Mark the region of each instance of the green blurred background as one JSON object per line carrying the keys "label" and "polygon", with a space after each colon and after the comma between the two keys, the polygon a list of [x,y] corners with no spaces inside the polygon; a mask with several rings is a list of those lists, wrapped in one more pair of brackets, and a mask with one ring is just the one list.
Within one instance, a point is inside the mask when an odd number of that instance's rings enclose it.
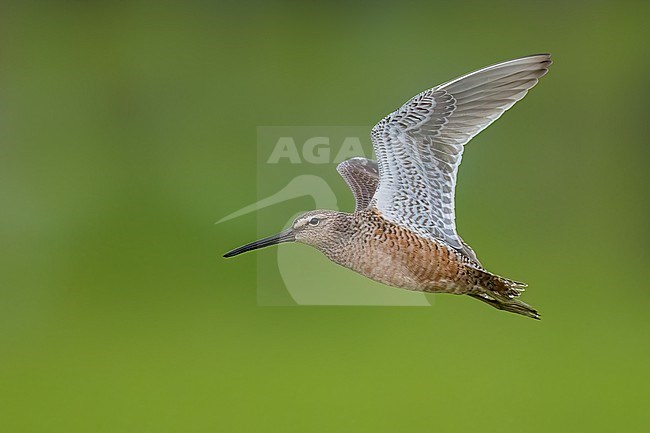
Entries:
{"label": "green blurred background", "polygon": [[[650,154],[648,120],[650,41],[648,2],[394,2],[317,4],[257,2],[141,2],[23,1],[0,5],[0,432],[447,432],[647,431],[650,372],[648,267]],[[224,261],[221,253],[255,237],[256,214],[215,226],[213,221],[256,200],[256,126],[261,125],[371,125],[417,92],[471,70],[509,58],[548,50],[555,57],[553,68],[528,97],[472,143],[461,169],[457,207],[459,230],[490,270],[531,284],[524,298],[544,314],[541,322],[501,313],[467,297],[437,296],[433,307],[259,307],[256,302],[255,254]],[[330,275],[335,266],[323,258],[316,279],[331,279],[332,286],[357,281],[353,272]],[[289,216],[296,208],[287,203],[263,212]],[[273,258],[274,250],[264,250],[257,257]]]}

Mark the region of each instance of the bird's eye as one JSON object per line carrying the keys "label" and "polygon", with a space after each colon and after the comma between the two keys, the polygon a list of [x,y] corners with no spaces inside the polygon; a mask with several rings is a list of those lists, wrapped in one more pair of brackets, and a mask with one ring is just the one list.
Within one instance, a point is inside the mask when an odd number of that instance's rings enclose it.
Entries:
{"label": "bird's eye", "polygon": [[319,224],[320,220],[318,218],[314,217],[310,219],[308,223],[312,226],[317,226]]}

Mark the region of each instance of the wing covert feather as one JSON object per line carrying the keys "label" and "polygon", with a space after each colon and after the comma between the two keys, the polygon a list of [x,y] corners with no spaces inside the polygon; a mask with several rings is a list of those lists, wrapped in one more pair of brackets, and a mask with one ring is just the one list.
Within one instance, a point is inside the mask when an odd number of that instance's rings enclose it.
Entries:
{"label": "wing covert feather", "polygon": [[342,162],[337,166],[337,170],[343,178],[355,197],[355,211],[360,211],[368,207],[377,188],[379,181],[379,175],[377,163],[375,161],[360,157],[355,157]]}
{"label": "wing covert feather", "polygon": [[380,181],[372,202],[385,218],[409,229],[422,236],[442,241],[464,254],[467,258],[480,265],[473,250],[461,239],[456,230],[454,198],[457,174],[465,144],[496,120],[508,109],[525,95],[547,71],[551,62],[549,54],[540,54],[499,63],[465,75],[420,93],[380,121],[372,130],[373,147],[377,155]]}

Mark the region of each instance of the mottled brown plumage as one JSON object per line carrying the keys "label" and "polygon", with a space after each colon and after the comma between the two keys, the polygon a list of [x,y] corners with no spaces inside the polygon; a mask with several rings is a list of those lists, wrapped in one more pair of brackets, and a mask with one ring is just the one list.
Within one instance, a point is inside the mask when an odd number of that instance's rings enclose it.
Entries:
{"label": "mottled brown plumage", "polygon": [[[539,313],[516,298],[526,285],[494,275],[458,251],[442,242],[424,238],[383,218],[377,209],[365,209],[352,214],[343,212],[318,210],[305,213],[294,222],[291,229],[296,241],[315,247],[334,262],[381,283],[410,290],[432,293],[466,294],[489,303],[496,307],[539,319]],[[314,220],[319,222],[315,225],[309,222]]]}
{"label": "mottled brown plumage", "polygon": [[456,178],[465,144],[526,94],[546,72],[551,63],[549,54],[541,54],[500,63],[463,76],[419,94],[378,123],[372,130],[373,147],[377,156],[377,162],[363,158],[353,158],[340,164],[337,168],[356,198],[355,213],[320,210],[308,212],[296,219],[291,228],[277,235],[260,240],[228,252],[226,258],[254,249],[283,242],[296,241],[313,246],[325,254],[332,261],[379,282],[395,287],[431,293],[467,294],[496,308],[539,319],[537,311],[517,298],[527,285],[492,274],[483,268],[474,251],[456,232],[454,201]]}

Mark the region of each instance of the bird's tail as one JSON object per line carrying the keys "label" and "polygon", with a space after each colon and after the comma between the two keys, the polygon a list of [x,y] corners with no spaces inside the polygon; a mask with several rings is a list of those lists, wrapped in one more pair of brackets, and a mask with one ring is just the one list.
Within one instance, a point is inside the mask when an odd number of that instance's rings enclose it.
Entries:
{"label": "bird's tail", "polygon": [[535,309],[517,298],[524,291],[527,284],[507,279],[490,273],[485,271],[479,271],[482,273],[480,286],[475,287],[479,290],[468,294],[498,309],[518,314],[539,320],[541,316]]}
{"label": "bird's tail", "polygon": [[539,312],[529,305],[520,300],[515,298],[507,299],[502,299],[492,294],[482,293],[484,294],[470,294],[469,296],[480,300],[498,309],[518,314],[539,320],[541,319]]}

